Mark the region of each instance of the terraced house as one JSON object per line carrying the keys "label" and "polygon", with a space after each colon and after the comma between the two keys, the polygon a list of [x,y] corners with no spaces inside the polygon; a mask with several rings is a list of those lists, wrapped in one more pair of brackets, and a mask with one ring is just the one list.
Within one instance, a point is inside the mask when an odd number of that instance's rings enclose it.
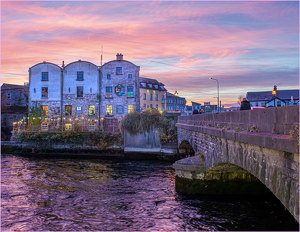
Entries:
{"label": "terraced house", "polygon": [[130,112],[139,111],[140,107],[139,90],[139,73],[140,67],[130,62],[123,59],[123,54],[117,54],[116,60],[111,61],[99,66],[87,61],[78,60],[65,66],[64,61],[61,67],[55,64],[48,62],[39,63],[29,68],[29,109],[36,107],[41,107],[43,113],[41,130],[53,130],[57,129],[66,130],[72,130],[77,124],[83,131],[91,131],[105,129],[106,124],[112,124],[116,126],[123,117]]}

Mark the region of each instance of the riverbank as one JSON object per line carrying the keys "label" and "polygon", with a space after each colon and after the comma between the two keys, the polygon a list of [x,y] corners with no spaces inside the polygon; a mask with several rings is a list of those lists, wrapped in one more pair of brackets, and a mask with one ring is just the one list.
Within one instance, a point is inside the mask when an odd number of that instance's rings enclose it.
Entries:
{"label": "riverbank", "polygon": [[48,158],[115,158],[126,159],[149,160],[160,160],[175,161],[184,157],[178,153],[175,144],[172,145],[162,146],[161,149],[150,149],[130,148],[124,150],[123,146],[111,146],[105,149],[100,149],[96,146],[92,146],[81,144],[41,144],[37,145],[32,142],[25,142],[21,143],[6,141],[1,141],[1,154],[12,154],[25,157]]}

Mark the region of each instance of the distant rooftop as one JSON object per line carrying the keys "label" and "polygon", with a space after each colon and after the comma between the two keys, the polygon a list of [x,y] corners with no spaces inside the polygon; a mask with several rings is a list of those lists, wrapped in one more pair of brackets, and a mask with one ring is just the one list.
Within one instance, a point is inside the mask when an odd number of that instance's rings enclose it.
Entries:
{"label": "distant rooftop", "polygon": [[28,85],[19,85],[13,84],[3,83],[1,87],[1,90],[6,90],[21,89],[25,89],[23,90],[28,91],[29,87]]}
{"label": "distant rooftop", "polygon": [[[247,92],[246,99],[251,102],[256,101],[268,101],[273,99],[272,91],[265,91],[261,92]],[[282,100],[286,100],[291,99],[291,97],[292,95],[294,99],[299,99],[299,90],[277,90],[277,92],[276,97],[282,99]]]}

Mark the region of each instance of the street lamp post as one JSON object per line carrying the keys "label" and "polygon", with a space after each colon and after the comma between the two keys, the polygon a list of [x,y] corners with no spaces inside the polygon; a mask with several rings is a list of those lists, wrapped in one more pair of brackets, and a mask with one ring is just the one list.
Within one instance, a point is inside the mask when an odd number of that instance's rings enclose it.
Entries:
{"label": "street lamp post", "polygon": [[274,85],[272,93],[274,101],[274,108],[275,106],[275,99],[277,92],[277,87],[278,86]]}
{"label": "street lamp post", "polygon": [[175,101],[176,99],[175,104],[175,111],[177,111],[177,99],[178,93],[179,92],[175,91],[174,95],[175,97]]}
{"label": "street lamp post", "polygon": [[215,80],[217,83],[218,97],[217,111],[219,112],[220,111],[219,102],[219,81],[218,80],[214,78],[210,78],[211,80]]}

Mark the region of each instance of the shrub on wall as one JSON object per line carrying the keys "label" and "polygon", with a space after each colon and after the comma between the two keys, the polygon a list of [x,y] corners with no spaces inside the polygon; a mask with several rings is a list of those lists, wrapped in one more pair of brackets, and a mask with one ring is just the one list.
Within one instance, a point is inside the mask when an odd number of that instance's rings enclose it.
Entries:
{"label": "shrub on wall", "polygon": [[141,133],[145,133],[156,128],[159,132],[160,142],[164,144],[171,142],[177,142],[177,131],[175,125],[175,121],[171,119],[165,117],[155,109],[148,109],[141,113],[135,112],[127,115],[123,118],[122,123],[122,127],[129,132],[134,134]]}

